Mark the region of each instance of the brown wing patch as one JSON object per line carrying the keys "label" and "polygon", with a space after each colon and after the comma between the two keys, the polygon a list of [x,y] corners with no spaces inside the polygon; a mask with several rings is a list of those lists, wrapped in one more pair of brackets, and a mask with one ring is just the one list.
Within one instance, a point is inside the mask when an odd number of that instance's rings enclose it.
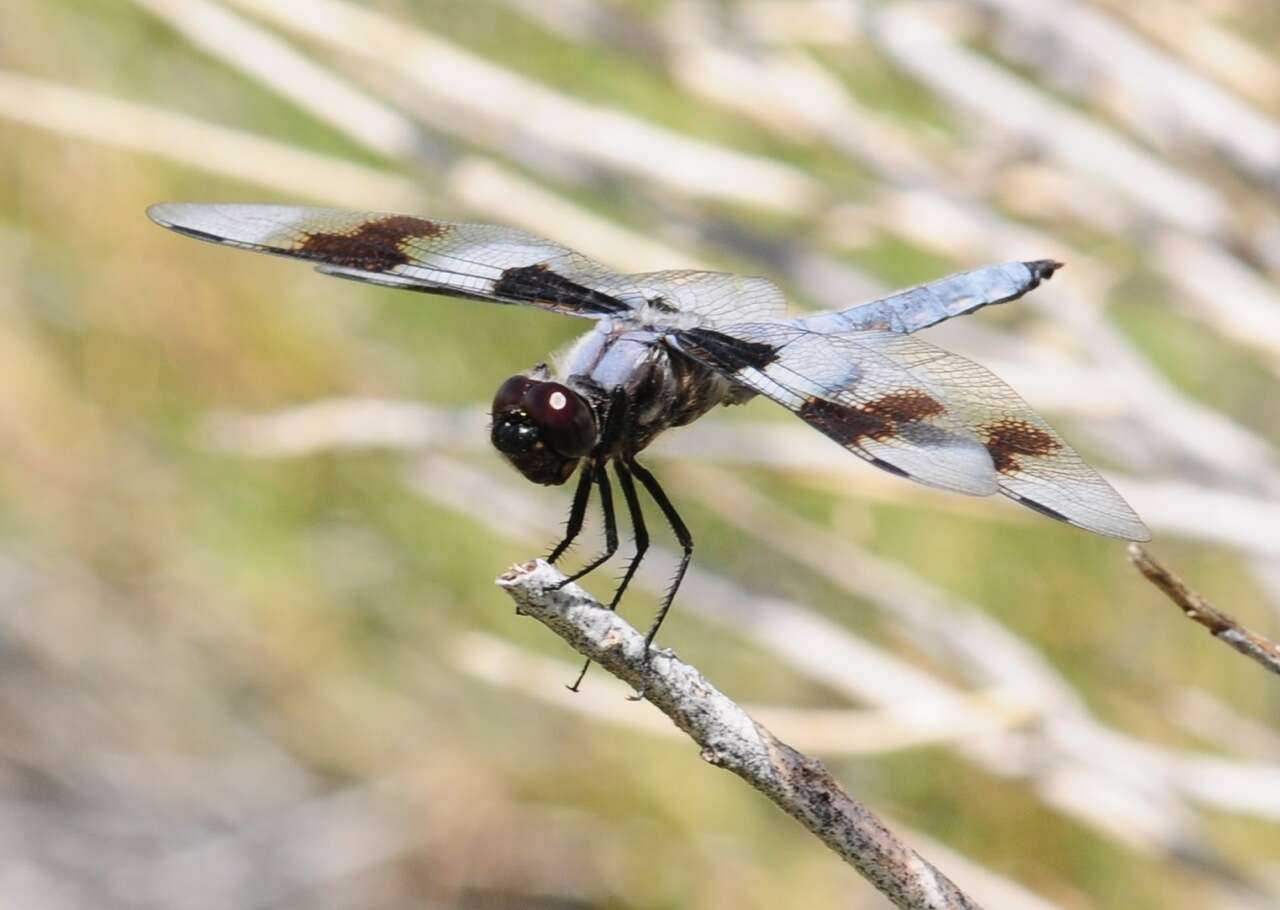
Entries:
{"label": "brown wing patch", "polygon": [[1022,468],[1017,456],[1045,456],[1061,450],[1062,445],[1049,431],[1025,420],[1006,418],[983,427],[985,443],[997,471],[1003,474],[1015,473]]}
{"label": "brown wing patch", "polygon": [[922,390],[908,389],[887,394],[861,405],[846,405],[817,398],[808,398],[797,412],[800,417],[841,444],[847,446],[855,445],[864,438],[880,441],[894,437],[902,424],[919,422],[945,413],[946,409],[938,400]]}
{"label": "brown wing patch", "polygon": [[392,215],[363,223],[356,229],[342,233],[326,232],[307,233],[293,252],[299,256],[358,270],[377,273],[386,272],[410,262],[410,257],[403,247],[409,239],[438,237],[449,228],[430,220],[404,215]]}

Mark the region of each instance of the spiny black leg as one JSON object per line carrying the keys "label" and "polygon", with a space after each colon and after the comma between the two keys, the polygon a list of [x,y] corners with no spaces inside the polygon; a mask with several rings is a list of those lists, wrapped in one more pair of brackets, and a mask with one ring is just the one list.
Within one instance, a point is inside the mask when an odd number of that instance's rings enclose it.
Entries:
{"label": "spiny black leg", "polygon": [[[608,608],[615,610],[649,546],[649,538],[639,500],[631,474],[623,460],[614,462],[614,468],[625,498],[634,531],[635,553],[628,565]],[[589,658],[584,663],[580,673],[572,684],[567,687],[576,693],[592,662]]]}
{"label": "spiny black leg", "polygon": [[[593,453],[590,475],[599,486],[605,527],[606,549],[602,555],[566,580],[561,586],[584,576],[609,559],[617,550],[617,532],[610,485],[606,471],[606,466],[611,448],[624,430],[628,412],[625,391],[620,387],[613,390],[598,443]],[[578,497],[583,498],[584,508],[587,494],[583,492],[580,480],[580,487],[575,496],[575,509]]]}
{"label": "spiny black leg", "polygon": [[617,525],[613,505],[611,488],[606,471],[606,463],[603,458],[595,462],[593,473],[600,490],[600,499],[603,513],[606,544],[605,550],[601,555],[558,585],[562,587],[570,582],[578,580],[600,566],[615,554],[618,547]]}
{"label": "spiny black leg", "polygon": [[630,582],[649,547],[649,537],[643,514],[631,473],[625,460],[618,460],[614,465],[624,496],[633,528],[635,547],[635,554],[628,564],[620,583],[609,605],[609,610],[616,610]]}
{"label": "spiny black leg", "polygon": [[671,606],[672,602],[685,574],[690,561],[693,549],[693,539],[688,529],[652,473],[632,459],[628,466],[644,486],[662,511],[682,548],[682,559],[655,619],[645,639],[646,648],[651,645]]}
{"label": "spiny black leg", "polygon": [[572,543],[582,528],[594,480],[594,470],[591,465],[581,469],[580,478],[575,493],[566,527],[565,537],[551,552],[546,558],[547,563],[554,564],[557,560]]}

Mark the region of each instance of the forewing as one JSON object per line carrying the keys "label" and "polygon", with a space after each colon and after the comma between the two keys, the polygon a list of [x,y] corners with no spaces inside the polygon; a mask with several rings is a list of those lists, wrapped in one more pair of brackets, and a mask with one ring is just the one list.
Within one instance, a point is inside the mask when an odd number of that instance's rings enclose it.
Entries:
{"label": "forewing", "polygon": [[882,333],[858,333],[861,343],[898,363],[938,391],[952,414],[981,441],[991,456],[1000,492],[1046,515],[1106,536],[1132,540],[1148,540],[1151,534],[1124,499],[1000,378],[976,363],[912,337]]}
{"label": "forewing", "polygon": [[863,336],[880,336],[879,332],[830,337],[784,324],[757,323],[726,326],[722,330],[692,329],[672,334],[679,350],[752,390],[779,403],[842,446],[880,468],[930,486],[977,495],[990,495],[997,490],[993,460],[987,450],[952,414],[940,390],[923,375],[916,374],[867,342]]}
{"label": "forewing", "polygon": [[406,215],[278,205],[165,203],[153,206],[147,212],[156,223],[197,239],[315,262],[323,273],[377,284],[507,304],[522,304],[592,318],[631,313],[631,306],[601,287],[615,285],[620,276],[572,250],[517,229],[492,225],[443,222]]}

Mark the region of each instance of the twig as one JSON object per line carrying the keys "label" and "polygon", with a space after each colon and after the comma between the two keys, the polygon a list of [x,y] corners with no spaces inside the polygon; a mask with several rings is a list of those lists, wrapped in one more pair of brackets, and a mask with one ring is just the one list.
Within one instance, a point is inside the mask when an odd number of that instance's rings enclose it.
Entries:
{"label": "twig", "polygon": [[[1015,702],[1013,693],[991,688],[965,697],[973,702],[973,712],[921,721],[916,704],[907,699],[895,705],[860,708],[791,708],[769,705],[744,705],[750,714],[804,751],[832,757],[879,755],[894,751],[966,740],[1025,724],[1036,716],[1029,704]],[[617,711],[619,700],[626,692],[624,687],[606,679],[574,693],[562,684],[577,674],[579,667],[562,660],[539,656],[494,637],[474,632],[460,635],[450,652],[451,664],[469,675],[561,709],[617,727],[676,739],[682,734],[653,711]]]}
{"label": "twig", "polygon": [[1232,617],[1218,610],[1159,562],[1141,546],[1132,543],[1128,549],[1130,560],[1139,571],[1183,611],[1188,618],[1202,625],[1216,637],[1269,670],[1280,675],[1280,645],[1248,630]]}
{"label": "twig", "polygon": [[518,611],[541,621],[579,651],[639,691],[700,746],[704,760],[737,774],[810,830],[900,908],[939,910],[978,907],[953,883],[889,831],[874,814],[845,791],[818,760],[809,758],[781,742],[693,668],[666,650],[654,650],[647,661],[643,636],[614,612],[607,610],[575,584],[556,589],[565,576],[541,560],[514,567],[497,581],[516,601]]}

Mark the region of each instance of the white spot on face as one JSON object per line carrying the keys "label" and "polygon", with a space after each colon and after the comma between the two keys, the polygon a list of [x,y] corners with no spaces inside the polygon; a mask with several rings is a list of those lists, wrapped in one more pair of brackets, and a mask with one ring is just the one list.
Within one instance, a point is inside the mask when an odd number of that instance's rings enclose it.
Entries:
{"label": "white spot on face", "polygon": [[552,393],[549,399],[549,404],[551,408],[558,411],[564,409],[567,405],[567,397],[561,392],[557,391]]}

